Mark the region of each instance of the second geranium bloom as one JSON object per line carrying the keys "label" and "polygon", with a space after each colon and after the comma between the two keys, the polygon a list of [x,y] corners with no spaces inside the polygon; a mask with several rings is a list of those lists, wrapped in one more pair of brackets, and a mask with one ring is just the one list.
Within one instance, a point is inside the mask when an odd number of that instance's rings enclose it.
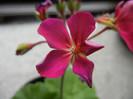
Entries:
{"label": "second geranium bloom", "polygon": [[94,67],[94,66],[93,62],[92,62],[85,57],[98,50],[104,47],[104,46],[93,43],[87,40],[88,36],[94,31],[95,27],[95,21],[92,15],[88,12],[77,12],[77,13],[73,15],[67,20],[67,24],[70,30],[70,37],[69,34],[64,23],[60,19],[52,18],[47,19],[41,23],[38,29],[38,33],[44,37],[47,41],[48,45],[52,48],[54,48],[55,49],[51,51],[41,63],[37,65],[37,69],[39,74],[44,77],[51,78],[57,78],[62,76],[67,68],[71,60],[73,60],[73,72],[78,75],[91,87],[92,87],[92,74]]}

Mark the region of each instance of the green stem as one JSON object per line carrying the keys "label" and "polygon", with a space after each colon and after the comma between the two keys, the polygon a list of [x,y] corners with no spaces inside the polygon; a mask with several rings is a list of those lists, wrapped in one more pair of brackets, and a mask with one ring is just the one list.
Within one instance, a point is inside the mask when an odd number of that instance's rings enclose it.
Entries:
{"label": "green stem", "polygon": [[91,39],[96,37],[101,34],[106,30],[110,28],[109,27],[105,27],[105,28],[101,30],[101,31],[89,38],[86,40],[91,40]]}
{"label": "green stem", "polygon": [[70,13],[71,17],[74,13],[74,10],[71,10],[71,15]]}
{"label": "green stem", "polygon": [[61,17],[64,23],[65,23],[65,16],[63,11],[61,14]]}
{"label": "green stem", "polygon": [[60,88],[60,99],[63,99],[63,91],[64,79],[65,74],[61,77]]}

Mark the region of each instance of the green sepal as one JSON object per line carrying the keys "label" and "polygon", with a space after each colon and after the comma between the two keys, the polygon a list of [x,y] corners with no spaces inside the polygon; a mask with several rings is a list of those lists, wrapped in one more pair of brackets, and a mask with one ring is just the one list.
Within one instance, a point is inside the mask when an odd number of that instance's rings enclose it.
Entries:
{"label": "green sepal", "polygon": [[[73,65],[73,61],[74,55],[73,55],[70,61],[71,65]],[[87,57],[87,56],[80,52],[79,54],[85,57],[86,59]]]}
{"label": "green sepal", "polygon": [[84,54],[80,52],[79,54],[85,57],[86,58],[88,57]]}
{"label": "green sepal", "polygon": [[42,20],[39,13],[35,11],[35,14],[38,19]]}
{"label": "green sepal", "polygon": [[119,28],[115,26],[112,27],[112,29],[116,30],[114,31],[119,31]]}
{"label": "green sepal", "polygon": [[70,61],[71,65],[73,65],[73,57],[74,57],[73,55]]}

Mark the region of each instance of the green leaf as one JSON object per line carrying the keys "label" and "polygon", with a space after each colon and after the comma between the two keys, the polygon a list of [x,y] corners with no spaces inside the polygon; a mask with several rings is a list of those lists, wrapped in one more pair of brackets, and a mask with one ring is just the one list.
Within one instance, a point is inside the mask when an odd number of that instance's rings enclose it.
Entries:
{"label": "green leaf", "polygon": [[[15,96],[11,99],[61,99],[59,98],[60,94],[59,96],[60,90],[60,82],[61,78],[54,78],[48,79],[49,78],[45,79],[45,82],[38,82],[34,84],[29,84],[25,86],[15,94]],[[94,87],[94,86],[93,84],[93,88],[89,88],[87,84],[86,83],[81,81],[79,78],[79,76],[75,75],[70,68],[66,71],[64,81],[64,92],[63,96],[64,98],[62,99],[98,99],[97,94],[96,96],[96,91]]]}
{"label": "green leaf", "polygon": [[50,92],[43,82],[38,82],[34,84],[29,84],[25,86],[14,95],[12,99],[59,99],[57,97],[57,93],[55,92]]}
{"label": "green leaf", "polygon": [[[89,88],[87,84],[84,82],[80,81],[79,77],[73,73],[71,69],[70,69],[66,71],[64,85],[64,95],[63,93],[64,98],[62,99],[98,99],[97,94],[96,96],[96,91],[94,87],[94,86],[93,84],[93,88]],[[46,79],[45,83],[48,88],[49,88],[51,92],[58,92],[59,95],[60,84],[60,80],[62,79],[58,78],[56,79]]]}

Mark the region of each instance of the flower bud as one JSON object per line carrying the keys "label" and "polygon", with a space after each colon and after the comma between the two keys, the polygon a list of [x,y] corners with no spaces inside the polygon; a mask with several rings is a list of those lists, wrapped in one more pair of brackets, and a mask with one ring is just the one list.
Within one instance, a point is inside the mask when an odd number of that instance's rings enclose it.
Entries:
{"label": "flower bud", "polygon": [[77,12],[79,10],[81,2],[81,0],[75,0],[75,11]]}
{"label": "flower bud", "polygon": [[74,1],[72,0],[68,0],[68,8],[71,13],[72,16],[74,13]]}
{"label": "flower bud", "polygon": [[70,10],[71,14],[72,15],[79,10],[80,6],[81,0],[68,0],[68,9]]}
{"label": "flower bud", "polygon": [[64,12],[65,8],[65,1],[58,1],[57,5],[56,6],[58,11],[60,12]]}
{"label": "flower bud", "polygon": [[63,21],[65,22],[65,14],[64,16],[65,12],[65,4],[66,6],[65,1],[61,0],[59,0],[57,4],[56,3],[56,8],[57,10],[60,14]]}
{"label": "flower bud", "polygon": [[17,49],[16,51],[16,55],[23,55],[29,51],[29,50],[33,48],[34,44],[27,43],[25,44],[20,44]]}
{"label": "flower bud", "polygon": [[36,10],[35,14],[39,19],[43,21],[44,20],[47,18],[46,12],[48,9],[52,4],[50,0],[46,0],[46,1],[36,6]]}

